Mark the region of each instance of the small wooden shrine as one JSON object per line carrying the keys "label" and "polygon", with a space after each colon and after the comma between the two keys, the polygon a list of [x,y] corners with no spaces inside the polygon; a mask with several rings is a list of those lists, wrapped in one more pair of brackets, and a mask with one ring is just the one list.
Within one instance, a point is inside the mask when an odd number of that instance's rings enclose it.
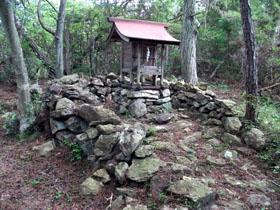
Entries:
{"label": "small wooden shrine", "polygon": [[164,64],[166,57],[167,50],[166,49],[166,45],[179,45],[181,42],[170,35],[167,30],[168,26],[164,23],[140,20],[127,19],[111,17],[112,18],[108,18],[109,22],[113,23],[112,29],[108,38],[109,41],[118,42],[122,42],[122,48],[120,58],[120,74],[123,81],[124,74],[129,74],[130,82],[133,86],[136,77],[136,83],[139,85],[144,85],[145,81],[145,76],[153,76],[153,85],[157,87],[157,78],[160,77],[161,86],[163,84],[164,72]]}

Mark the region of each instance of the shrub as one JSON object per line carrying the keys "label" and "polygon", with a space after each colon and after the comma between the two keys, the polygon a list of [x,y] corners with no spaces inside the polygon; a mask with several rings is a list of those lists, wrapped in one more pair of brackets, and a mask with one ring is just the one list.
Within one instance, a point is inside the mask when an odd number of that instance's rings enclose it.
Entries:
{"label": "shrub", "polygon": [[18,114],[15,112],[6,112],[6,113],[2,115],[3,123],[3,128],[5,131],[6,135],[16,135],[18,133],[19,129],[19,121]]}
{"label": "shrub", "polygon": [[79,144],[70,142],[69,140],[65,140],[64,139],[63,144],[66,146],[70,149],[72,156],[72,161],[74,161],[81,160],[83,155],[82,149],[81,148]]}

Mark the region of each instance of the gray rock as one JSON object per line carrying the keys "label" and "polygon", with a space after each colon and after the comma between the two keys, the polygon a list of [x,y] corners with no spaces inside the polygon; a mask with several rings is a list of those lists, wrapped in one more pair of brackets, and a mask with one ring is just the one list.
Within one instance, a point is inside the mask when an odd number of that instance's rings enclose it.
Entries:
{"label": "gray rock", "polygon": [[134,159],[131,166],[130,166],[128,170],[127,177],[132,180],[138,182],[144,182],[148,180],[159,170],[160,166],[164,166],[164,164],[160,159],[153,157],[148,157],[144,159]]}
{"label": "gray rock", "polygon": [[148,113],[147,109],[146,104],[140,100],[139,99],[134,101],[129,105],[129,113],[133,116],[138,118],[143,116]]}
{"label": "gray rock", "polygon": [[231,161],[236,159],[238,154],[236,151],[232,150],[233,151],[227,150],[224,152],[224,158],[228,160],[232,160]]}
{"label": "gray rock", "polygon": [[100,135],[98,139],[95,144],[94,150],[93,151],[96,156],[104,156],[110,153],[115,145],[118,143],[119,139],[119,133],[115,133],[117,134],[105,135]]}
{"label": "gray rock", "polygon": [[86,156],[92,155],[93,151],[93,143],[89,138],[87,134],[88,133],[83,133],[76,135],[75,142],[79,145],[83,152],[83,154],[88,155]]}
{"label": "gray rock", "polygon": [[187,167],[189,166],[184,165],[171,162],[172,163],[167,163],[168,166],[170,166],[171,171],[177,174],[179,173],[183,173],[184,175],[189,174],[193,173],[192,172],[191,168]]}
{"label": "gray rock", "polygon": [[120,149],[125,156],[129,156],[137,149],[139,145],[141,145],[146,135],[146,131],[144,125],[140,123],[135,123],[135,124],[128,127],[121,132],[119,139],[120,139],[119,144]]}
{"label": "gray rock", "polygon": [[205,122],[204,124],[209,125],[213,125],[216,126],[214,125],[218,126],[222,125],[222,121],[214,118],[210,118],[206,121]]}
{"label": "gray rock", "polygon": [[94,77],[90,79],[92,80],[90,81],[92,85],[97,86],[103,87],[104,85],[104,84],[101,79]]}
{"label": "gray rock", "polygon": [[125,180],[126,177],[125,176],[127,171],[129,167],[127,163],[125,162],[122,162],[118,163],[116,167],[115,166],[115,170],[114,173],[116,178],[120,184],[123,184]]}
{"label": "gray rock", "polygon": [[195,132],[190,135],[186,136],[183,140],[180,141],[184,144],[193,143],[201,139],[202,137],[202,133],[198,131],[199,132]]}
{"label": "gray rock", "polygon": [[98,137],[99,133],[97,129],[95,128],[89,128],[85,131],[87,134],[89,139],[94,139]]}
{"label": "gray rock", "polygon": [[157,115],[153,118],[156,123],[159,124],[165,124],[171,121],[171,120],[174,116],[172,114],[168,113],[161,113],[163,114],[159,114]]}
{"label": "gray rock", "polygon": [[161,93],[162,97],[170,97],[171,94],[169,89],[163,89],[165,90],[161,90]]}
{"label": "gray rock", "polygon": [[64,130],[66,127],[63,121],[59,121],[52,118],[50,118],[50,126],[52,134],[54,134],[59,131]]}
{"label": "gray rock", "polygon": [[125,202],[123,196],[119,196],[112,202],[111,207],[112,210],[117,210],[121,209],[121,207],[125,205]]}
{"label": "gray rock", "polygon": [[77,135],[76,136],[76,140],[79,142],[83,142],[88,140],[89,138],[87,134],[88,133],[82,133]]}
{"label": "gray rock", "polygon": [[216,99],[216,102],[221,106],[225,108],[230,108],[230,109],[234,107],[236,104],[237,103],[229,99]]}
{"label": "gray rock", "polygon": [[92,106],[88,104],[82,104],[82,105],[78,107],[78,114],[80,117],[88,122],[90,122],[96,124],[120,124],[121,122],[121,120],[112,110],[104,108],[101,106]]}
{"label": "gray rock", "polygon": [[55,138],[60,141],[69,140],[73,140],[75,138],[75,134],[72,133],[72,132],[65,130],[61,130],[63,131],[59,131],[55,134]]}
{"label": "gray rock", "polygon": [[157,105],[163,104],[171,101],[171,98],[169,97],[164,97],[166,98],[161,98],[155,101],[154,103]]}
{"label": "gray rock", "polygon": [[217,127],[207,127],[203,130],[202,135],[203,138],[207,139],[216,138],[220,138],[220,137],[222,133],[222,129],[220,127],[216,126]]}
{"label": "gray rock", "polygon": [[39,155],[41,156],[45,156],[49,155],[49,153],[55,149],[55,145],[53,141],[49,141],[47,142],[46,142],[38,146],[34,146],[33,149],[34,150],[38,151]]}
{"label": "gray rock", "polygon": [[226,161],[224,159],[218,158],[211,156],[207,156],[206,160],[207,160],[208,163],[214,165],[218,166],[222,166],[226,165]]}
{"label": "gray rock", "polygon": [[71,117],[67,120],[65,122],[66,127],[71,131],[75,133],[80,133],[85,131],[87,127],[87,126],[86,122],[81,119],[81,118],[74,116],[72,117]]}
{"label": "gray rock", "polygon": [[130,91],[127,93],[127,97],[130,98],[146,98],[155,99],[159,99],[159,91],[155,90],[142,90],[138,91]]}
{"label": "gray rock", "polygon": [[79,75],[77,74],[70,74],[72,75],[68,75],[64,76],[58,80],[61,82],[61,83],[71,85],[78,82],[79,80]]}
{"label": "gray rock", "polygon": [[164,151],[168,151],[172,153],[176,153],[180,152],[180,150],[174,143],[165,141],[155,141],[151,142],[151,144],[155,149]]}
{"label": "gray rock", "polygon": [[80,100],[84,101],[86,103],[94,105],[99,105],[100,103],[99,97],[95,95],[88,91],[83,91],[81,92],[80,93]]}
{"label": "gray rock", "polygon": [[61,118],[65,117],[68,117],[74,115],[74,111],[76,107],[74,102],[66,98],[62,98],[58,100],[56,105],[54,115],[55,115],[54,117],[58,118],[63,117]]}
{"label": "gray rock", "polygon": [[115,189],[117,190],[117,192],[122,195],[126,196],[135,197],[137,196],[137,189],[129,187],[119,187]]}
{"label": "gray rock", "polygon": [[209,186],[202,181],[196,178],[186,177],[183,178],[185,179],[174,182],[168,187],[167,191],[175,194],[181,196],[183,196],[191,200],[196,204],[198,208],[202,208],[216,200],[216,193],[212,191],[212,189],[208,187]]}
{"label": "gray rock", "polygon": [[94,178],[97,180],[102,182],[103,183],[108,183],[111,179],[110,180],[110,175],[108,173],[105,169],[98,169],[98,170],[94,172],[93,177]]}
{"label": "gray rock", "polygon": [[150,145],[142,145],[138,147],[135,152],[135,156],[139,158],[144,158],[152,155],[154,151],[154,147]]}
{"label": "gray rock", "polygon": [[114,80],[118,78],[118,77],[115,73],[111,72],[107,74],[106,78],[111,79],[109,80]]}
{"label": "gray rock", "polygon": [[225,182],[229,184],[234,187],[238,187],[243,188],[249,187],[248,186],[245,182],[238,180],[234,177],[230,176],[226,174],[224,175],[225,181]]}
{"label": "gray rock", "polygon": [[102,182],[100,182],[90,177],[86,179],[80,186],[80,194],[83,195],[97,195],[99,193],[103,186]]}
{"label": "gray rock", "polygon": [[211,138],[213,139],[209,139],[208,142],[209,144],[213,146],[217,146],[221,145],[221,141],[215,138]]}
{"label": "gray rock", "polygon": [[251,128],[250,130],[246,131],[243,135],[244,142],[249,146],[257,150],[262,149],[264,148],[266,143],[266,139],[264,133],[260,130],[256,128]]}
{"label": "gray rock", "polygon": [[147,206],[140,204],[135,204],[133,205],[129,204],[124,208],[122,209],[125,210],[148,210]]}
{"label": "gray rock", "polygon": [[98,131],[102,134],[107,135],[117,132],[121,132],[123,128],[123,126],[121,126],[110,124],[106,124],[108,125],[99,125],[96,127]]}
{"label": "gray rock", "polygon": [[224,120],[224,126],[227,132],[228,131],[230,133],[235,133],[239,132],[240,129],[242,125],[238,117],[226,117]]}
{"label": "gray rock", "polygon": [[241,146],[242,144],[241,139],[238,137],[229,133],[224,133],[221,138],[223,142],[228,144],[230,145]]}

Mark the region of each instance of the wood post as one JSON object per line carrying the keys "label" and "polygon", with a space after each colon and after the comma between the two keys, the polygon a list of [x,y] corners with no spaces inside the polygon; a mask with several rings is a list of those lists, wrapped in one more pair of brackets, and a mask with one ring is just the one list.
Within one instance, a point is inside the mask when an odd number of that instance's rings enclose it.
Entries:
{"label": "wood post", "polygon": [[140,74],[141,60],[140,44],[138,41],[137,46],[137,85],[141,84],[140,83]]}
{"label": "wood post", "polygon": [[164,71],[164,44],[162,44],[161,47],[161,73],[160,84],[163,85]]}
{"label": "wood post", "polygon": [[124,79],[123,70],[122,72],[123,66],[123,51],[124,47],[123,49],[123,44],[121,41],[121,45],[120,58],[120,78],[122,82]]}

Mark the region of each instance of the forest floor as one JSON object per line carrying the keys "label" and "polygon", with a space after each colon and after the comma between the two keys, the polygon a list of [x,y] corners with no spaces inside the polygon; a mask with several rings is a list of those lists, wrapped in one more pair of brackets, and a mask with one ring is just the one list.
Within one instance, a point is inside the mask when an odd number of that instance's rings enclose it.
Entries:
{"label": "forest floor", "polygon": [[[35,146],[41,144],[47,140],[43,133],[31,136],[26,141],[20,141],[13,137],[6,137],[2,128],[2,122],[0,118],[0,209],[6,210],[13,209],[94,209],[98,210],[105,209],[109,204],[108,198],[113,194],[116,199],[116,192],[112,182],[104,187],[101,193],[96,196],[80,196],[79,191],[79,186],[85,179],[91,175],[91,170],[85,161],[81,161],[71,162],[69,152],[64,148],[56,148],[49,157],[40,157],[37,152],[31,149]],[[213,146],[203,138],[197,138],[187,146],[195,151],[195,161],[188,164],[194,172],[194,177],[205,177],[214,180],[210,185],[218,194],[217,204],[211,209],[265,209],[265,204],[268,198],[271,205],[267,209],[280,209],[280,201],[279,178],[269,170],[265,168],[265,165],[259,160],[258,155],[254,150],[244,147],[242,149],[232,146],[225,145]],[[178,141],[199,132],[203,132],[204,127],[199,119],[194,118],[186,113],[174,112],[174,117],[172,121],[166,125],[164,129],[155,133],[152,137],[153,141],[162,141],[167,142],[173,147],[167,147],[155,150],[158,157],[165,161],[176,161],[183,152],[178,145]],[[162,204],[169,204],[173,205],[175,201],[169,198],[164,200],[158,201],[151,200],[147,194],[151,186],[147,185],[138,186],[134,186],[136,193],[136,198],[140,200],[151,209],[159,209]],[[232,162],[228,163],[223,166],[217,166],[209,164],[206,160],[209,155],[217,158],[222,156],[225,149],[238,151],[238,158]],[[12,108],[16,97],[15,88],[0,86],[0,96],[1,102],[7,110]],[[236,101],[239,100],[240,92],[235,87],[228,91],[215,91],[219,97],[232,99]],[[143,118],[142,122],[148,127],[153,125]],[[253,195],[260,195],[259,199],[255,200],[252,206],[252,201]],[[124,121],[134,122],[135,119],[125,117]],[[175,147],[180,148],[174,152]]]}

